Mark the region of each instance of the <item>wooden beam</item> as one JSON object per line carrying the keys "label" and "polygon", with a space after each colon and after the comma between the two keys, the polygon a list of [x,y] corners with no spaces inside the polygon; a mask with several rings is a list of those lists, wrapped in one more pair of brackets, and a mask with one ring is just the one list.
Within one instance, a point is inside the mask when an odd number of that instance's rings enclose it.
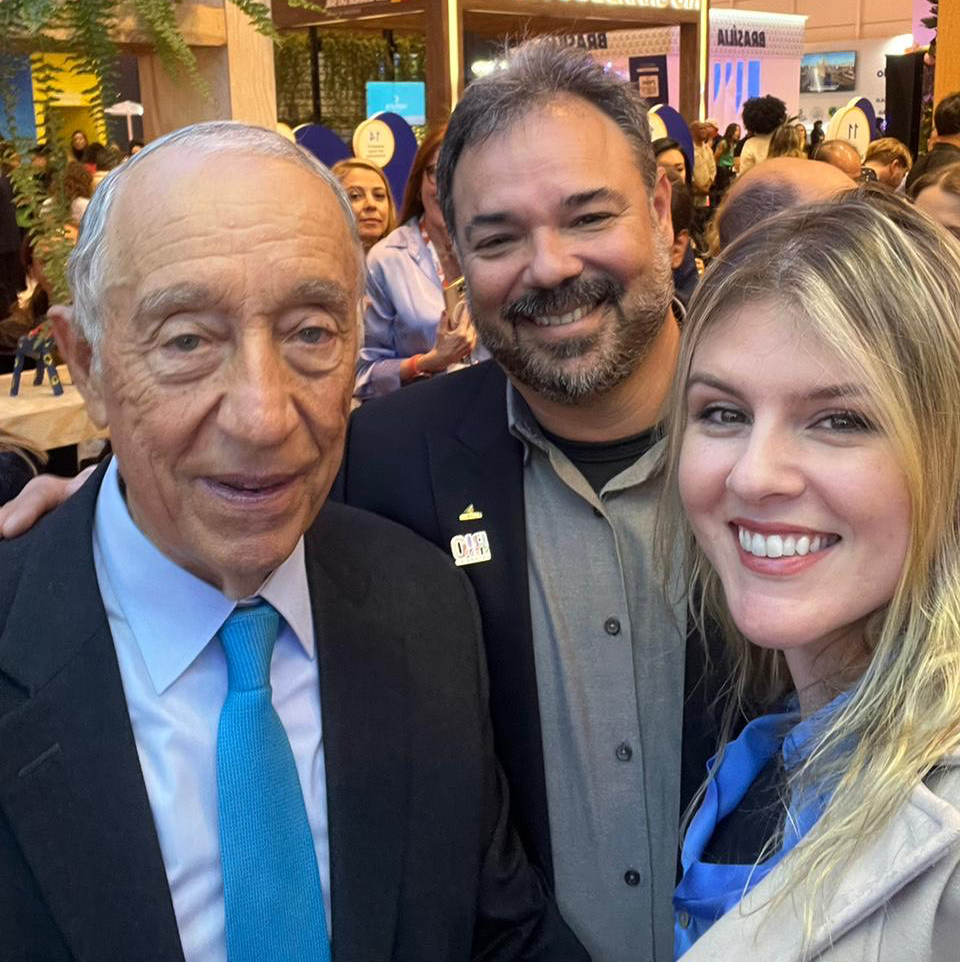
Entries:
{"label": "wooden beam", "polygon": [[934,105],[938,103],[948,94],[960,91],[960,3],[940,3],[938,10],[935,80],[934,85]]}
{"label": "wooden beam", "polygon": [[680,25],[679,68],[679,89],[678,94],[679,112],[689,124],[698,119],[700,82],[699,59],[699,23],[687,24]]}
{"label": "wooden beam", "polygon": [[425,61],[428,123],[434,125],[445,121],[462,93],[463,77],[463,33],[461,0],[428,0],[425,16]]}

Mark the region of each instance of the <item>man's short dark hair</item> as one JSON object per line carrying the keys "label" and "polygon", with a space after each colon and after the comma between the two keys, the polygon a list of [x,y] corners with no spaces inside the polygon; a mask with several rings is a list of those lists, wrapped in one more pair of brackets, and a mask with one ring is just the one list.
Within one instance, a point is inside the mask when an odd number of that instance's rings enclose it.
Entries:
{"label": "man's short dark hair", "polygon": [[452,186],[455,170],[463,151],[507,130],[531,110],[558,97],[570,96],[581,99],[606,115],[618,126],[633,148],[638,169],[649,192],[657,181],[657,165],[652,151],[646,104],[635,87],[610,72],[585,51],[559,44],[552,36],[531,39],[510,51],[506,66],[472,82],[451,116],[441,150],[436,177],[437,189],[448,231],[455,241],[456,236]]}
{"label": "man's short dark hair", "polygon": [[914,201],[925,190],[930,187],[940,187],[944,192],[960,197],[960,162],[947,165],[943,165],[927,172],[916,179],[906,191],[907,196]]}
{"label": "man's short dark hair", "polygon": [[784,101],[771,95],[748,99],[743,105],[742,114],[744,126],[753,134],[764,135],[772,133],[777,127],[786,122],[787,116],[787,110]]}
{"label": "man's short dark hair", "polygon": [[946,95],[937,105],[934,114],[934,125],[938,135],[951,136],[960,134],[960,91]]}

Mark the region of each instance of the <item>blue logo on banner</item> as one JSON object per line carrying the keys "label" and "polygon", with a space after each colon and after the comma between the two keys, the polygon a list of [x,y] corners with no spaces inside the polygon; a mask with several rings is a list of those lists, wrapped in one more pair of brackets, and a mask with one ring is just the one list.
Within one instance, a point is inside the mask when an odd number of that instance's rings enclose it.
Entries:
{"label": "blue logo on banner", "polygon": [[383,112],[392,112],[402,117],[411,125],[422,125],[426,123],[425,108],[425,84],[421,82],[366,82],[366,93],[367,117]]}

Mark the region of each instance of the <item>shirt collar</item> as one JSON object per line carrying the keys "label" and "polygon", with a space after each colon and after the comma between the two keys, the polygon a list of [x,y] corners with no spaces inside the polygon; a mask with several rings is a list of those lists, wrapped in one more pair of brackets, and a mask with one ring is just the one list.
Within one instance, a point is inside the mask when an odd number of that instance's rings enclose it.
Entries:
{"label": "shirt collar", "polygon": [[[528,404],[508,378],[506,388],[507,421],[510,433],[520,440],[523,447],[523,465],[528,466],[531,455],[531,445],[544,452],[550,464],[555,465],[557,459],[568,460],[544,435]],[[665,451],[666,441],[661,439],[638,458],[635,463],[610,480],[604,487],[604,492],[622,490],[647,482],[658,469]],[[592,502],[595,496],[587,484],[589,491],[588,499]],[[579,469],[575,469],[579,477]]]}
{"label": "shirt collar", "polygon": [[[94,527],[94,539],[117,601],[137,643],[158,695],[176,682],[216,634],[237,603],[206,582],[187,571],[163,554],[134,524],[120,489],[118,463],[114,456],[106,472],[98,495]],[[314,658],[315,642],[305,563],[304,542],[302,536],[290,556],[270,575],[255,594],[276,608],[310,659]]]}

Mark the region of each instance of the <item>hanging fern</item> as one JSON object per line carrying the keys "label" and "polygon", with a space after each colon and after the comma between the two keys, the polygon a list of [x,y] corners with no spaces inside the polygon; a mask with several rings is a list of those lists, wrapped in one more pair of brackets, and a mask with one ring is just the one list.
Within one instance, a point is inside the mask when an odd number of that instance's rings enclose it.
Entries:
{"label": "hanging fern", "polygon": [[[0,104],[10,137],[4,155],[19,212],[35,245],[42,247],[46,272],[54,286],[56,299],[66,299],[65,264],[71,246],[63,231],[69,209],[62,183],[68,157],[63,149],[58,110],[51,109],[63,98],[63,73],[92,75],[94,83],[85,92],[96,126],[105,125],[104,107],[115,98],[119,52],[113,37],[120,14],[131,12],[170,76],[185,77],[208,98],[210,90],[199,72],[195,56],[178,29],[176,11],[179,0],[0,0]],[[15,76],[25,53],[30,53],[37,114],[42,120],[45,142],[48,147],[46,171],[42,174],[27,161],[30,142],[16,126]],[[277,35],[267,6],[258,0],[228,0],[248,17],[259,32],[276,39]],[[67,53],[61,65],[39,55],[50,52]]]}

